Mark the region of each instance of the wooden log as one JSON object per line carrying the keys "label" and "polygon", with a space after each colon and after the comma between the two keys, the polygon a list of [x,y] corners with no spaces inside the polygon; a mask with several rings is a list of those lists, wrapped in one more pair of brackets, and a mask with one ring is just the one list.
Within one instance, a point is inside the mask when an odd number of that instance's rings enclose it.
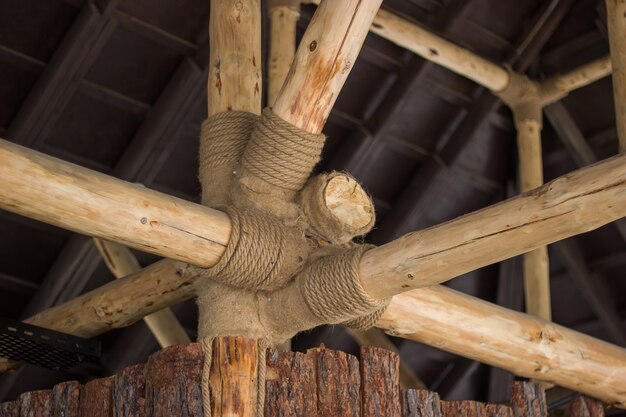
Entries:
{"label": "wooden log", "polygon": [[[399,355],[399,351],[395,345],[384,332],[376,328],[372,328],[365,331],[359,331],[345,327],[346,332],[361,346],[369,346],[382,348],[395,353]],[[426,387],[423,381],[419,379],[413,370],[404,361],[399,361],[399,374],[401,387],[405,389],[425,389]]]}
{"label": "wooden log", "polygon": [[92,337],[115,328],[128,326],[144,316],[193,297],[195,293],[194,284],[197,278],[185,272],[189,265],[169,260],[162,260],[130,276],[112,282],[104,286],[80,296],[64,304],[49,309],[26,320],[24,322],[82,337]]}
{"label": "wooden log", "polygon": [[95,379],[85,384],[83,387],[80,398],[80,417],[111,417],[113,414],[113,406],[112,389],[114,381],[114,377],[109,377],[107,378]]}
{"label": "wooden log", "polygon": [[210,42],[210,56],[208,84],[208,111],[209,115],[231,110],[247,111],[256,114],[260,114],[262,96],[261,53],[261,17],[259,0],[221,0],[210,3],[210,18],[209,22]]}
{"label": "wooden log", "polygon": [[369,196],[357,181],[348,175],[338,174],[330,178],[326,184],[323,195],[325,204],[331,214],[351,229],[360,229],[371,223],[374,216],[374,209],[373,204]]}
{"label": "wooden log", "polygon": [[322,1],[315,13],[303,37],[283,87],[274,104],[273,110],[281,118],[310,133],[320,133],[335,101],[355,61],[382,0],[345,0],[343,1]]}
{"label": "wooden log", "polygon": [[268,7],[270,23],[270,29],[268,59],[268,78],[267,99],[268,105],[273,105],[283,85],[295,56],[296,46],[296,28],[300,13],[300,2],[297,0],[272,0],[268,2]]}
{"label": "wooden log", "polygon": [[20,395],[18,399],[19,407],[19,417],[53,417],[50,413],[50,406],[52,391],[50,390],[43,390],[41,391],[36,391],[26,392]]}
{"label": "wooden log", "polygon": [[19,403],[16,401],[8,401],[0,404],[0,417],[19,417]]}
{"label": "wooden log", "polygon": [[514,417],[514,412],[511,406],[506,405],[498,404],[487,404],[486,407],[488,417]]}
{"label": "wooden log", "polygon": [[[201,389],[202,370],[204,358],[204,353],[200,344],[192,344],[171,346],[151,355],[146,365],[145,372],[145,415],[153,417],[163,417],[175,415],[181,417],[198,417],[203,416],[203,401]],[[214,414],[211,416],[215,417],[222,414]]]}
{"label": "wooden log", "polygon": [[204,207],[68,163],[64,162],[0,139],[0,208],[74,231],[116,242],[148,252],[206,267],[214,265],[223,253],[230,234],[230,221],[224,213]]}
{"label": "wooden log", "polygon": [[549,382],[586,394],[622,408],[626,407],[626,395],[623,388],[626,384],[626,350],[622,348],[532,316],[512,311],[441,286],[418,289],[395,297],[389,307],[376,325],[391,335],[417,341],[456,354],[507,370],[517,375]]}
{"label": "wooden log", "polygon": [[132,417],[145,416],[145,364],[137,364],[126,368],[116,373],[114,381],[112,394],[115,413],[115,417]]}
{"label": "wooden log", "polygon": [[606,0],[607,14],[607,23],[613,73],[612,79],[613,84],[616,120],[620,152],[626,152],[626,0]]}
{"label": "wooden log", "polygon": [[577,395],[571,400],[569,408],[569,417],[605,417],[604,405],[600,401],[581,395]]}
{"label": "wooden log", "polygon": [[300,416],[317,417],[317,386],[315,378],[315,364],[313,357],[297,352],[279,351],[275,349],[269,349],[266,356],[267,360],[265,413],[264,417],[296,417]]}
{"label": "wooden log", "polygon": [[372,297],[383,298],[417,287],[435,284],[498,261],[527,252],[536,248],[601,226],[626,215],[626,155],[621,155],[559,178],[527,193],[437,226],[421,231],[408,234],[396,240],[366,252],[360,262],[360,274],[363,287]]}
{"label": "wooden log", "polygon": [[438,394],[437,393],[425,390],[420,390],[410,389],[401,391],[401,395],[402,417],[441,417],[441,402]]}
{"label": "wooden log", "polygon": [[441,407],[442,417],[488,417],[488,413],[485,404],[475,401],[441,401]]}
{"label": "wooden log", "polygon": [[[190,338],[170,308],[166,308],[143,318],[147,326],[156,339],[161,348],[179,344],[185,344],[191,342]],[[109,269],[117,279],[140,272],[142,268],[136,258],[128,248],[118,243],[106,241],[98,238],[94,238],[94,242]]]}
{"label": "wooden log", "polygon": [[345,353],[326,349],[323,347],[311,350],[306,353],[314,359],[316,368],[317,400],[318,416],[361,417],[361,407],[359,362],[356,357]]}
{"label": "wooden log", "polygon": [[590,62],[565,73],[552,76],[540,82],[539,89],[541,96],[542,105],[545,106],[555,102],[564,97],[572,91],[592,83],[611,74],[612,70],[610,56],[606,56]]}
{"label": "wooden log", "polygon": [[[542,121],[535,118],[541,116],[541,110],[539,102],[535,102],[532,116],[528,117],[527,113],[515,114],[515,125],[517,132],[517,140],[519,163],[520,186],[521,192],[526,192],[541,186],[543,182],[543,172],[541,138]],[[523,255],[525,301],[527,312],[547,320],[551,320],[551,310],[548,251],[545,245]],[[518,109],[513,108],[514,114]]]}
{"label": "wooden log", "polygon": [[514,413],[515,417],[547,417],[548,411],[545,393],[544,389],[541,385],[525,381],[516,381],[512,383],[511,392],[511,396],[510,403]]}
{"label": "wooden log", "polygon": [[75,381],[70,381],[57,384],[53,387],[51,396],[50,407],[50,417],[79,417],[80,411],[80,406],[81,384]]}
{"label": "wooden log", "polygon": [[361,347],[360,354],[361,387],[362,403],[362,417],[401,417],[399,369],[399,356],[393,352],[383,349],[375,347]]}

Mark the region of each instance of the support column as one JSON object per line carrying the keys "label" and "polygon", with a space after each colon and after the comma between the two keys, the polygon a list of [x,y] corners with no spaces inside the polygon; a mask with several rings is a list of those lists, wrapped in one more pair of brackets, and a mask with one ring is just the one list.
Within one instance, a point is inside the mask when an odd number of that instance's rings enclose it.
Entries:
{"label": "support column", "polygon": [[607,12],[607,22],[611,54],[611,59],[613,71],[613,86],[617,129],[619,144],[619,152],[626,152],[626,0],[606,0]]}

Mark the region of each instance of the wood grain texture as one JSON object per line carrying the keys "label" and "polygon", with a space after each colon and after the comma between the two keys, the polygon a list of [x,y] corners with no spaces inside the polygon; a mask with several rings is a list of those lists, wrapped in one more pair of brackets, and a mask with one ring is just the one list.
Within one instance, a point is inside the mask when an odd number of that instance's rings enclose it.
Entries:
{"label": "wood grain texture", "polygon": [[208,83],[208,115],[230,110],[245,111],[260,115],[262,94],[261,53],[261,19],[260,0],[221,0],[210,3],[210,14],[209,25],[210,55]]}
{"label": "wood grain texture", "polygon": [[488,417],[514,417],[514,413],[513,408],[507,405],[497,404],[486,404],[486,408]]}
{"label": "wood grain texture", "polygon": [[254,417],[256,413],[258,389],[258,365],[259,341],[241,337],[216,337],[213,342],[210,383],[211,395],[212,417]]}
{"label": "wood grain texture", "polygon": [[313,357],[297,352],[288,352],[269,349],[266,356],[267,360],[266,387],[265,417],[317,417],[317,387],[315,375],[315,363]]}
{"label": "wood grain texture", "polygon": [[488,415],[486,406],[482,403],[474,401],[442,401],[441,404],[442,417],[487,417]]}
{"label": "wood grain texture", "polygon": [[626,407],[626,395],[623,389],[626,384],[626,350],[622,348],[527,314],[512,311],[441,286],[418,289],[392,298],[390,305],[376,325],[391,335],[417,341],[443,350],[510,371],[514,374],[556,384],[622,407]]}
{"label": "wood grain texture", "polygon": [[0,417],[19,417],[19,403],[16,401],[8,401],[0,404]]}
{"label": "wood grain texture", "polygon": [[40,391],[25,392],[18,397],[19,408],[19,417],[52,417],[50,410],[50,406],[52,393],[51,390],[44,390]]}
{"label": "wood grain texture", "polygon": [[511,395],[510,404],[513,409],[515,417],[547,417],[548,413],[545,392],[542,386],[531,382],[521,381],[514,381],[511,388]]}
{"label": "wood grain texture", "polygon": [[373,19],[383,0],[355,0],[331,1],[324,0],[318,7],[300,43],[283,87],[275,101],[273,109],[276,115],[309,133],[320,133],[337,98],[355,62]]}
{"label": "wood grain texture", "polygon": [[112,390],[114,381],[114,377],[109,377],[107,378],[96,379],[87,383],[83,386],[80,398],[80,417],[113,417],[113,405]]}
{"label": "wood grain texture", "polygon": [[401,390],[401,399],[402,417],[441,417],[441,402],[439,396],[436,392],[420,389]]}
{"label": "wood grain texture", "polygon": [[201,389],[201,377],[204,355],[200,344],[194,343],[192,344],[172,346],[164,349],[150,356],[145,368],[145,410],[147,416],[156,417],[163,417],[175,415],[181,417],[203,417],[203,405]]}
{"label": "wood grain texture", "polygon": [[359,363],[357,358],[342,352],[334,351],[322,348],[309,350],[307,354],[312,357],[316,365],[316,379],[318,396],[317,401],[318,416],[351,417],[361,417],[361,401]]}
{"label": "wood grain texture", "polygon": [[615,109],[616,121],[620,152],[626,152],[626,0],[606,0],[607,16],[607,24],[613,73],[612,77],[613,85]]}
{"label": "wood grain texture", "polygon": [[0,139],[0,208],[80,233],[116,242],[151,253],[201,266],[209,267],[215,264],[223,253],[230,236],[230,220],[224,213],[77,166]]}
{"label": "wood grain texture", "polygon": [[296,27],[300,15],[299,10],[300,5],[299,1],[295,0],[288,4],[284,4],[288,2],[268,2],[270,25],[268,60],[268,75],[267,102],[269,106],[273,105],[284,83],[294,58],[296,50]]}
{"label": "wood grain texture", "polygon": [[145,415],[145,364],[138,364],[126,368],[116,373],[113,388],[113,401],[115,413],[115,417],[137,417]]}
{"label": "wood grain texture", "polygon": [[581,395],[577,395],[571,400],[569,408],[569,417],[604,417],[605,415],[604,404],[598,400]]}
{"label": "wood grain texture", "polygon": [[82,389],[81,384],[75,381],[71,381],[69,382],[65,382],[55,385],[52,390],[50,406],[50,415],[53,417],[79,417],[80,413],[80,398]]}
{"label": "wood grain texture", "polygon": [[362,417],[401,417],[400,391],[399,370],[399,356],[393,352],[377,347],[369,347],[365,346],[360,349],[361,390],[362,400]]}

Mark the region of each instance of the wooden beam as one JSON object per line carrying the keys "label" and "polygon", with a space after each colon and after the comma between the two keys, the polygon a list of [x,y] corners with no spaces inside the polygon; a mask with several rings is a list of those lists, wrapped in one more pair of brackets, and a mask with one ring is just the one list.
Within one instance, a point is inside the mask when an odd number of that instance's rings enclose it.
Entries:
{"label": "wooden beam", "polygon": [[540,82],[539,89],[542,99],[543,106],[556,102],[567,95],[570,92],[590,84],[611,74],[612,68],[609,56],[605,56],[578,67],[570,71],[552,76]]}
{"label": "wooden beam", "polygon": [[295,56],[296,48],[296,28],[300,13],[300,2],[297,0],[270,0],[268,6],[270,23],[268,76],[267,101],[269,107],[273,105],[283,85]]}
{"label": "wooden beam", "polygon": [[[170,308],[166,308],[147,316],[143,319],[150,330],[156,339],[161,348],[179,344],[191,343],[191,340],[185,330],[175,316]],[[95,238],[94,242],[105,263],[113,275],[119,279],[140,272],[142,268],[136,258],[128,248],[117,243]]]}
{"label": "wooden beam", "polygon": [[274,112],[281,118],[310,133],[320,133],[335,101],[353,66],[373,19],[383,0],[355,0],[333,1],[324,0],[317,9],[303,37],[283,87],[274,104]]}
{"label": "wooden beam", "polygon": [[260,0],[222,0],[215,2],[211,2],[209,27],[210,35],[210,56],[208,86],[208,115],[230,110],[247,111],[256,114],[260,114],[262,97],[261,58],[261,23]]}
{"label": "wooden beam", "polygon": [[549,382],[581,392],[622,408],[626,407],[626,350],[530,315],[512,311],[441,286],[435,286],[416,290],[394,297],[389,307],[376,325],[392,336],[402,337],[442,349],[449,352],[505,369],[517,375]]}
{"label": "wooden beam", "polygon": [[611,61],[613,69],[613,86],[617,129],[618,135],[620,152],[626,152],[626,0],[606,0],[607,14],[607,22],[611,55]]}

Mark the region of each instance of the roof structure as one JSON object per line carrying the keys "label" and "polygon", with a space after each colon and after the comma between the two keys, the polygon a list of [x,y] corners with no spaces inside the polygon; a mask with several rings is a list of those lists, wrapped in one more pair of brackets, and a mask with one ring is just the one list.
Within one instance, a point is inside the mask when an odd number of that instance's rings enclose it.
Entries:
{"label": "roof structure", "polygon": [[[201,188],[197,178],[200,125],[207,112],[206,86],[209,49],[207,0],[48,0],[0,1],[0,137],[70,162],[198,203]],[[380,245],[414,230],[427,228],[502,200],[518,192],[516,133],[510,110],[488,90],[371,32],[323,130],[328,138],[318,170],[349,171],[373,197],[378,223],[365,240]],[[604,0],[530,0],[511,2],[492,0],[385,0],[382,8],[413,21],[483,57],[539,79],[564,72],[609,54]],[[0,316],[21,320],[114,280],[90,238],[0,210]],[[624,317],[626,281],[626,228],[617,222],[549,247],[553,321],[625,347]],[[576,91],[546,108],[542,138],[546,181],[618,152],[611,80],[609,76]],[[408,340],[393,339],[404,362],[427,387],[447,399],[503,400],[512,377],[503,371]],[[18,373],[0,376],[0,399],[13,399],[20,393],[70,379],[89,380],[146,360],[159,346],[143,322],[102,335],[104,355],[99,364],[64,373],[26,366]],[[447,283],[449,287],[515,310],[523,310],[521,258],[516,258],[466,274]],[[297,336],[292,347],[300,351],[323,343],[330,348],[356,353],[359,343],[341,326],[325,326]],[[193,339],[197,328],[197,306],[191,300],[172,308]],[[300,38],[315,10],[315,5],[303,4],[297,32]],[[142,266],[155,262],[158,257],[135,251]],[[267,19],[264,15],[264,47],[267,42]]]}

